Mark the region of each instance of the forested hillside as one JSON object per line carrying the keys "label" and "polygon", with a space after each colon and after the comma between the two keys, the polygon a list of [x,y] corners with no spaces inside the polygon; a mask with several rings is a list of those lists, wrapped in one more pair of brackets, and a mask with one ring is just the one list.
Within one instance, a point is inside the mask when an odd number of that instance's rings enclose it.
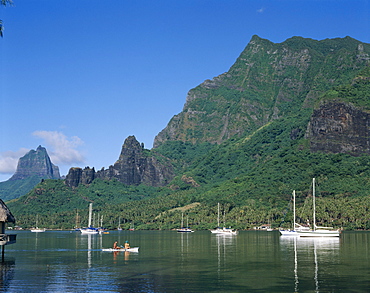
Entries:
{"label": "forested hillside", "polygon": [[[292,191],[297,190],[297,214],[301,222],[312,221],[312,201],[311,180],[317,178],[317,219],[319,224],[347,229],[370,229],[370,150],[364,142],[369,142],[368,123],[370,87],[369,46],[349,38],[334,40],[317,41],[300,38],[293,38],[281,44],[274,44],[255,36],[227,74],[190,91],[183,113],[177,117],[176,127],[170,122],[166,130],[160,134],[155,151],[170,160],[176,177],[167,185],[159,187],[129,186],[114,180],[95,179],[91,184],[81,184],[73,188],[66,186],[63,180],[45,180],[25,196],[7,203],[21,227],[34,226],[36,214],[42,227],[72,229],[76,224],[77,211],[80,217],[77,225],[87,226],[88,204],[92,201],[96,218],[103,216],[103,225],[112,229],[117,227],[120,217],[125,229],[133,222],[138,229],[170,229],[179,227],[182,213],[188,216],[190,226],[195,229],[208,229],[217,226],[217,202],[221,204],[226,224],[239,229],[248,229],[270,222],[275,227],[289,227],[292,221],[291,206]],[[327,149],[321,147],[334,142],[347,148]],[[258,59],[258,52],[262,51],[269,59]],[[252,65],[247,60],[249,55],[257,58]],[[217,114],[227,112],[230,118],[223,118]],[[188,121],[190,109],[194,115]],[[240,102],[234,104],[234,98]]]}
{"label": "forested hillside", "polygon": [[362,69],[366,67],[370,59],[370,46],[349,37],[334,39],[327,39],[320,41],[298,37],[294,37],[277,44],[254,35],[249,43],[233,65],[226,73],[206,81],[188,92],[183,111],[173,117],[166,127],[155,138],[154,147],[158,147],[164,142],[169,140],[184,141],[195,143],[207,142],[220,143],[235,136],[242,137],[277,119],[295,114],[305,109],[312,109],[315,103],[319,101],[322,94],[334,87],[346,84]]}

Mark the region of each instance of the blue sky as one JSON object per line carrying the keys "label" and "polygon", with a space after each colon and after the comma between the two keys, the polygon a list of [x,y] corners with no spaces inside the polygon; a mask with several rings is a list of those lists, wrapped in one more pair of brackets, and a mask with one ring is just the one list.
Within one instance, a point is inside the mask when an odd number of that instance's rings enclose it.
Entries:
{"label": "blue sky", "polygon": [[320,0],[316,1],[284,0],[258,1],[236,0],[72,0],[13,0],[14,7],[0,7],[0,16],[5,26],[4,36],[0,42],[0,181],[6,180],[14,173],[18,159],[31,149],[36,149],[39,144],[46,147],[53,163],[59,166],[62,175],[67,174],[70,167],[94,167],[98,170],[113,164],[118,159],[124,139],[132,134],[148,148],[152,148],[154,138],[167,124],[171,118],[182,110],[188,91],[203,82],[227,71],[232,65],[254,34],[278,44],[295,35],[319,40],[330,38],[350,36],[363,42],[370,43],[370,0]]}

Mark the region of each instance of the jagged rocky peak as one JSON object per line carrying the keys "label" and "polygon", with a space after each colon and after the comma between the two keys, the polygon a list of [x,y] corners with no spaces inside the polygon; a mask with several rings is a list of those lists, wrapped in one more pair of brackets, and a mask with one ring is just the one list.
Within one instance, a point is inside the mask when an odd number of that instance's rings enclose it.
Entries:
{"label": "jagged rocky peak", "polygon": [[25,179],[32,176],[36,176],[45,179],[60,179],[59,168],[52,163],[45,148],[40,145],[36,150],[31,150],[25,155],[19,159],[16,172],[9,180],[16,180]]}
{"label": "jagged rocky peak", "polygon": [[107,180],[115,179],[127,185],[136,185],[143,184],[151,186],[163,186],[169,183],[169,181],[173,179],[174,175],[173,166],[168,159],[155,152],[144,149],[144,145],[139,143],[134,136],[129,136],[125,140],[118,160],[107,169],[102,168],[100,171],[95,172],[94,168],[87,167],[83,170],[80,168],[72,168],[70,169],[65,182],[69,187],[75,187],[81,184],[89,184],[96,178]]}
{"label": "jagged rocky peak", "polygon": [[66,177],[65,182],[66,185],[73,188],[78,186],[80,184],[91,184],[94,179],[95,179],[95,175],[96,173],[94,168],[86,167],[84,169],[77,167],[72,167],[74,168],[70,168],[69,172]]}
{"label": "jagged rocky peak", "polygon": [[82,169],[82,168],[77,167],[74,167],[70,168],[65,180],[65,184],[68,186],[73,188],[78,186],[80,184],[83,170]]}
{"label": "jagged rocky peak", "polygon": [[155,152],[144,149],[144,145],[139,143],[134,136],[130,136],[125,139],[119,158],[114,165],[108,168],[110,169],[98,171],[96,177],[110,179],[114,178],[123,183],[130,185],[134,185],[145,184],[151,186],[163,186],[173,179],[174,175],[173,167],[169,160]]}
{"label": "jagged rocky peak", "polygon": [[139,156],[143,153],[144,147],[144,145],[139,143],[136,139],[135,136],[130,136],[125,139],[118,161],[129,163],[129,161],[135,159],[135,157]]}

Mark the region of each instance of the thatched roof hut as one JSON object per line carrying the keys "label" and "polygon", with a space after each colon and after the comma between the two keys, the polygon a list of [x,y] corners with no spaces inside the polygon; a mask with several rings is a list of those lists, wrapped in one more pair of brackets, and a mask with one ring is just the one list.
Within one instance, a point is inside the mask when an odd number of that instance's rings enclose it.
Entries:
{"label": "thatched roof hut", "polygon": [[15,219],[14,217],[8,208],[2,200],[0,198],[0,222],[8,222],[15,223]]}

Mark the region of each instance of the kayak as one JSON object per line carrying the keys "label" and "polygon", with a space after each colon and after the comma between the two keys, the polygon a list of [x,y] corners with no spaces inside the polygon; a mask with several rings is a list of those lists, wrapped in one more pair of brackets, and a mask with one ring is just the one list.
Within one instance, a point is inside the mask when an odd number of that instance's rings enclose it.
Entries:
{"label": "kayak", "polygon": [[124,248],[117,249],[109,248],[103,248],[102,251],[113,252],[125,251],[126,252],[137,252],[139,251],[139,247],[133,247],[131,248],[126,249]]}

